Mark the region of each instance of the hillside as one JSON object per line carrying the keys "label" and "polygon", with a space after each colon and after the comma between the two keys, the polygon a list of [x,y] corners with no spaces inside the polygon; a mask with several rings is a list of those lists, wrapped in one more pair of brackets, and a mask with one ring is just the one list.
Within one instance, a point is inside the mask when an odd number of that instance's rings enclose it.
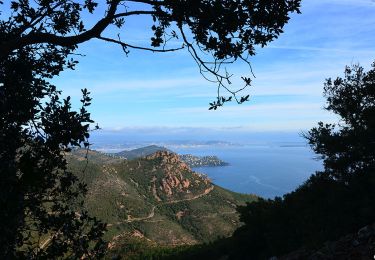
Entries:
{"label": "hillside", "polygon": [[[86,200],[86,206],[91,213],[108,223],[107,240],[111,241],[111,247],[119,246],[121,240],[125,238],[134,237],[140,238],[151,243],[170,246],[175,245],[195,244],[210,241],[223,236],[230,236],[236,228],[240,226],[238,215],[236,209],[237,205],[242,205],[246,202],[255,200],[257,196],[240,194],[229,191],[213,184],[206,176],[192,171],[176,154],[165,151],[160,151],[147,157],[134,160],[115,159],[90,150],[87,162],[84,157],[85,154],[75,152],[69,156],[70,167],[82,180],[88,184],[88,192]],[[86,171],[81,173],[85,167]]]}
{"label": "hillside", "polygon": [[375,223],[363,227],[356,232],[341,237],[335,241],[329,241],[325,242],[321,248],[313,250],[308,250],[305,248],[301,248],[301,249],[280,257],[277,259],[282,260],[315,259],[374,259],[375,245]]}
{"label": "hillside", "polygon": [[164,147],[154,145],[150,145],[148,146],[139,148],[127,151],[123,151],[116,153],[112,154],[115,156],[125,158],[129,160],[133,159],[138,158],[144,157],[150,155],[159,151],[171,151]]}

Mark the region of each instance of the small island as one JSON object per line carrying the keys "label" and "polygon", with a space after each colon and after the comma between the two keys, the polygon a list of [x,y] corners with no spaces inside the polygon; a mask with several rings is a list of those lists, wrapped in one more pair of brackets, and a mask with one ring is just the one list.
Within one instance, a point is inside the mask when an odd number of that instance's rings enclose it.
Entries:
{"label": "small island", "polygon": [[228,163],[221,160],[216,156],[196,156],[189,154],[185,154],[183,155],[179,155],[179,156],[181,159],[183,161],[191,167],[210,167],[221,166],[225,166],[229,165]]}

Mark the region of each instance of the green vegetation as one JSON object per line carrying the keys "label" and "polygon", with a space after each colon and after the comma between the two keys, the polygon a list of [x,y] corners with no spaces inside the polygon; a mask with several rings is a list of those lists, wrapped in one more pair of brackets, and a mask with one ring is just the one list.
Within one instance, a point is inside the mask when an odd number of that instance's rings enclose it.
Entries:
{"label": "green vegetation", "polygon": [[[62,100],[60,91],[48,82],[67,68],[73,69],[77,61],[71,59],[80,44],[95,39],[119,44],[127,55],[130,48],[159,52],[188,49],[203,76],[209,75],[217,85],[217,96],[208,109],[215,109],[232,100],[242,103],[249,100],[249,95],[238,96],[251,82],[250,78],[242,77],[245,86],[236,90],[227,86],[232,80],[224,65],[243,60],[247,65],[257,46],[265,46],[280,35],[292,12],[299,12],[300,0],[250,1],[132,1],[144,3],[137,12],[121,8],[126,1],[106,1],[104,16],[96,20],[84,21],[82,13],[93,14],[98,4],[93,1],[47,1],[0,1],[2,17],[0,24],[0,134],[0,168],[2,179],[0,186],[0,258],[8,259],[100,258],[104,253],[106,246],[102,239],[104,225],[89,213],[109,223],[105,235],[113,251],[131,258],[201,258],[260,259],[273,255],[280,255],[303,246],[312,248],[319,247],[324,241],[337,238],[373,221],[375,217],[375,137],[375,63],[368,73],[358,66],[346,69],[345,77],[327,81],[325,87],[329,110],[340,116],[341,122],[335,125],[321,123],[305,135],[314,151],[323,157],[325,170],[315,174],[295,191],[275,200],[257,200],[256,196],[235,194],[214,185],[205,177],[193,172],[172,155],[165,152],[147,158],[125,161],[91,152],[92,160],[86,162],[81,150],[69,155],[69,170],[63,154],[70,151],[71,147],[88,146],[89,126],[93,122],[87,109],[91,101],[87,89],[82,90],[82,105],[79,111],[73,112],[70,97]],[[110,24],[122,29],[126,18],[141,14],[152,17],[154,23],[151,28],[150,47],[129,45],[118,35],[112,39],[102,35]],[[183,46],[168,50],[166,39],[178,39],[183,42]],[[238,227],[232,238],[214,240],[220,237],[229,236]],[[191,247],[174,247],[182,244],[191,244]],[[241,217],[235,212],[238,204]],[[204,242],[208,245],[194,245]]]}
{"label": "green vegetation", "polygon": [[[48,82],[50,78],[59,74],[65,66],[75,67],[66,60],[71,48],[38,45],[38,47],[26,47],[5,55],[0,50],[0,122],[0,253],[0,259],[53,259],[67,257],[78,259],[89,256],[95,258],[102,257],[107,246],[101,238],[105,228],[104,224],[91,216],[80,206],[86,191],[84,184],[80,183],[76,176],[69,171],[63,153],[70,151],[71,147],[88,146],[90,126],[93,121],[87,109],[91,101],[90,94],[86,89],[82,90],[81,106],[78,111],[73,111],[70,96],[64,99],[56,87]],[[7,10],[11,17],[7,18],[2,16],[0,20],[0,46],[17,32],[31,31],[26,27],[22,26],[26,13],[35,13],[34,9],[18,13],[17,2],[12,0],[12,10]],[[0,1],[1,15],[3,11],[3,1]],[[29,1],[22,1],[22,5],[28,5]]]}
{"label": "green vegetation", "polygon": [[[87,153],[88,160],[85,159],[86,153],[82,150],[76,150],[69,155],[69,166],[87,185],[88,191],[84,205],[91,214],[108,223],[108,232],[104,235],[113,247],[113,252],[130,250],[129,246],[138,252],[141,246],[143,253],[153,251],[152,244],[158,244],[159,252],[171,251],[171,247],[214,241],[220,237],[228,237],[240,226],[239,217],[235,207],[258,199],[255,195],[238,194],[224,189],[211,183],[205,176],[192,171],[174,154],[167,152],[159,152],[148,157],[132,160],[115,159],[93,151]],[[124,245],[129,237],[134,241],[139,241],[134,245]],[[149,250],[143,251],[146,245],[150,246]],[[163,250],[159,248],[161,244]]]}
{"label": "green vegetation", "polygon": [[[136,189],[139,194],[149,194],[146,205],[156,206],[154,220],[159,221],[158,225],[147,224],[140,222],[132,223],[137,232],[148,237],[150,241],[140,240],[134,244],[123,248],[118,248],[113,251],[121,256],[130,254],[132,259],[263,259],[276,255],[279,256],[303,248],[310,250],[321,248],[326,241],[335,240],[373,222],[375,218],[375,145],[375,62],[372,69],[366,73],[361,66],[346,67],[345,77],[326,81],[324,90],[327,98],[327,109],[339,115],[341,119],[340,124],[319,124],[305,135],[313,150],[322,157],[324,164],[324,171],[315,173],[304,183],[294,191],[272,200],[258,199],[242,204],[251,197],[233,193],[216,186],[204,196],[192,200],[188,199],[208,190],[210,183],[204,182],[191,187],[191,195],[187,196],[181,189],[179,193],[154,193],[158,196],[151,197],[150,178],[155,175],[158,181],[171,172],[177,175],[182,171],[193,183],[195,176],[191,171],[182,167],[172,158],[166,159],[162,156],[154,156],[134,161],[126,162],[127,171],[133,182],[137,182]],[[166,229],[172,230],[174,236],[167,236]],[[236,218],[235,208],[240,214],[240,219]],[[170,247],[183,244],[191,246]],[[147,216],[148,208],[142,215]],[[165,247],[157,247],[160,242]],[[173,161],[174,165],[166,166]],[[228,237],[236,229],[232,237]],[[140,171],[134,170],[137,166]]]}
{"label": "green vegetation", "polygon": [[[321,123],[305,135],[312,148],[316,153],[321,155],[325,166],[324,171],[315,173],[304,183],[294,191],[274,200],[266,200],[262,199],[239,207],[241,219],[245,224],[235,231],[231,238],[219,240],[206,246],[194,247],[190,248],[178,255],[178,259],[217,259],[225,256],[228,259],[264,259],[276,255],[280,256],[301,248],[312,249],[322,247],[323,243],[330,240],[336,240],[341,236],[355,232],[360,228],[374,222],[375,218],[375,81],[375,62],[367,73],[359,66],[347,67],[345,71],[345,77],[326,81],[325,90],[328,105],[326,109],[335,113],[341,117],[340,123],[335,125]],[[372,252],[368,259],[374,257]]]}
{"label": "green vegetation", "polygon": [[[120,45],[126,55],[132,49],[145,50],[155,52],[166,52],[187,49],[196,61],[201,73],[205,72],[214,77],[217,85],[217,100],[210,104],[210,109],[215,109],[233,98],[240,104],[249,100],[249,95],[238,97],[241,90],[250,85],[251,79],[242,77],[245,86],[235,92],[224,85],[232,75],[221,65],[241,60],[249,65],[249,57],[255,55],[255,46],[263,47],[280,35],[292,12],[299,12],[300,0],[280,0],[275,3],[230,2],[223,4],[219,1],[208,2],[196,1],[127,1],[115,0],[98,3],[92,0],[80,1],[57,1],[53,0],[33,1],[16,0],[12,1],[0,1],[1,10],[0,31],[0,172],[2,179],[0,186],[0,258],[9,259],[101,258],[106,247],[101,238],[105,228],[101,222],[89,216],[82,206],[86,188],[67,168],[67,163],[63,155],[74,147],[89,146],[88,141],[90,126],[93,121],[86,109],[91,103],[88,90],[82,89],[82,104],[78,111],[73,111],[70,97],[62,98],[59,89],[48,82],[66,69],[74,69],[78,61],[72,58],[84,56],[77,51],[79,44],[95,39]],[[152,18],[150,45],[139,46],[127,44],[129,39],[122,40],[119,32],[115,38],[107,38],[105,32],[108,27],[124,28],[125,20],[141,14]],[[93,211],[114,221],[123,211],[100,212],[101,207],[110,208],[118,205],[113,203],[119,201],[119,195],[113,192],[99,190],[100,186],[93,179],[82,174],[80,178],[90,183],[91,200],[84,203]],[[123,188],[123,177],[114,175],[113,167],[103,170],[105,178],[97,177],[106,186],[119,190]],[[103,192],[110,201],[96,206],[96,195]],[[165,45],[172,39],[183,40],[182,46],[170,48]],[[143,196],[147,189],[143,182],[134,189]],[[140,3],[135,10],[129,10],[126,6],[133,2]],[[132,198],[134,203],[142,200],[142,196]],[[136,208],[129,208],[134,215],[139,213]],[[230,97],[222,97],[221,90],[225,91]],[[206,57],[200,57],[210,53],[211,61]],[[100,9],[103,16],[96,17]],[[94,171],[97,166],[87,166]],[[183,187],[189,186],[184,179]],[[120,166],[119,171],[126,175]]]}
{"label": "green vegetation", "polygon": [[164,147],[154,145],[150,145],[148,146],[139,148],[128,151],[123,151],[116,153],[112,154],[115,156],[125,158],[130,160],[133,159],[147,156],[152,154],[158,151],[171,151]]}
{"label": "green vegetation", "polygon": [[[189,154],[185,154],[183,155],[179,155],[180,159],[184,162],[190,167],[214,166],[225,166],[229,164],[221,160],[216,156],[196,156]],[[154,153],[158,151],[167,151],[171,152],[170,150],[164,147],[153,145],[148,146],[139,148],[127,151],[123,151],[116,153],[110,154],[106,154],[109,156],[115,158],[124,158],[129,160],[139,158],[145,157]]]}

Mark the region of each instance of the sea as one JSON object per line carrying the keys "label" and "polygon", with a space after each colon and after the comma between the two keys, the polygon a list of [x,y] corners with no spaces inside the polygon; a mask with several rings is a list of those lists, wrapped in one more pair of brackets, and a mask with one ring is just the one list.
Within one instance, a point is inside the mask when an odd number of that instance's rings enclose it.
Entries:
{"label": "sea", "polygon": [[[117,152],[146,146],[152,144],[165,147],[179,154],[190,154],[200,156],[215,155],[230,165],[226,166],[193,168],[195,171],[206,174],[215,184],[232,191],[249,194],[254,194],[266,198],[272,198],[283,195],[294,190],[316,172],[323,169],[323,163],[312,151],[300,134],[296,133],[250,133],[246,135],[233,134],[232,132],[225,133],[221,132],[216,135],[208,136],[211,132],[198,129],[195,134],[191,134],[192,129],[187,129],[178,136],[163,129],[158,133],[153,129],[151,134],[147,134],[148,140],[144,140],[145,133],[137,130],[119,134],[115,133],[102,134],[94,137],[91,141],[95,144],[94,149],[107,152]],[[233,136],[239,139],[234,141]]]}
{"label": "sea", "polygon": [[215,155],[229,164],[228,166],[208,167],[201,167],[193,168],[193,170],[205,174],[216,184],[232,191],[250,194],[255,194],[265,198],[272,198],[283,195],[294,190],[305,181],[314,173],[323,169],[322,162],[306,145],[290,145],[268,144],[266,145],[221,146],[185,147],[175,147],[174,150],[180,154],[191,154],[199,156],[211,155]]}

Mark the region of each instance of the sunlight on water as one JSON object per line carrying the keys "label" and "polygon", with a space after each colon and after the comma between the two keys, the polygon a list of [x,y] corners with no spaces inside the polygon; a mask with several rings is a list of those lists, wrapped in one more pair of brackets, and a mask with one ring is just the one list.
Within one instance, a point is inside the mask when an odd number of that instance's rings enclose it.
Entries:
{"label": "sunlight on water", "polygon": [[275,145],[255,146],[248,145],[246,146],[238,146],[217,147],[213,146],[207,147],[202,147],[180,148],[175,149],[178,153],[183,154],[188,153],[201,156],[206,155],[216,155],[221,159],[230,164],[229,166],[219,167],[206,167],[194,168],[194,170],[208,175],[214,183],[236,192],[257,194],[263,197],[270,198],[282,195],[293,190],[305,181],[314,172],[322,169],[322,162],[316,159],[316,155],[311,152],[308,146],[279,146]]}

